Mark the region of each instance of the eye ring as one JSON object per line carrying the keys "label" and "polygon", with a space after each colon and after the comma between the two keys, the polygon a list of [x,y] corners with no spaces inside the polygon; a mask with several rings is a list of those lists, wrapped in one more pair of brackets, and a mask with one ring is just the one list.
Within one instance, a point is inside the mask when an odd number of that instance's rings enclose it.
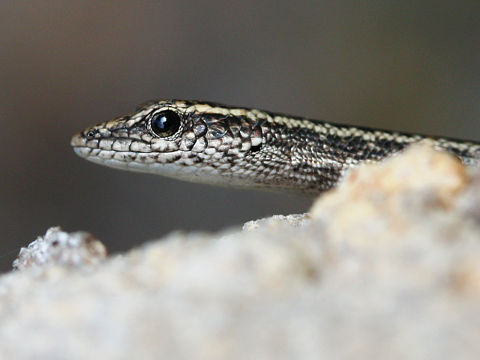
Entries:
{"label": "eye ring", "polygon": [[149,121],[149,126],[152,132],[158,137],[163,138],[168,137],[173,135],[177,132],[180,127],[181,123],[181,119],[179,115],[175,111],[169,110],[161,110],[163,111],[156,112],[151,115]]}

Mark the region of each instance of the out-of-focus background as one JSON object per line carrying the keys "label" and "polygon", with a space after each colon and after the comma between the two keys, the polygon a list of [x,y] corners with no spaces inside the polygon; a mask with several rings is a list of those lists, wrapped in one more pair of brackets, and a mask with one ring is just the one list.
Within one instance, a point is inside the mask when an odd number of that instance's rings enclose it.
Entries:
{"label": "out-of-focus background", "polygon": [[114,252],[125,250],[177,229],[215,230],[267,215],[304,212],[312,200],[285,195],[224,189],[180,182],[151,175],[123,172],[101,167],[76,157],[68,145],[71,135],[87,126],[130,112],[137,104],[153,98],[177,98],[202,99],[354,124],[480,140],[480,5],[479,1],[302,1],[163,1],[31,1],[17,0],[0,2],[0,227],[0,268],[8,269],[18,250],[54,224],[70,231],[83,229],[94,233]]}

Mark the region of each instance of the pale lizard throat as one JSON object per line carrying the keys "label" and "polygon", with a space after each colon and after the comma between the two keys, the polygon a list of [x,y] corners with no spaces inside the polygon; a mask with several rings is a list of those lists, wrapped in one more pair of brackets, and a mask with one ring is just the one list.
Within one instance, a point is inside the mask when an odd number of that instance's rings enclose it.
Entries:
{"label": "pale lizard throat", "polygon": [[116,168],[168,176],[195,182],[256,189],[293,191],[316,194],[335,186],[347,170],[363,162],[377,162],[402,150],[410,144],[422,141],[430,142],[435,148],[446,150],[455,155],[468,165],[478,165],[480,161],[480,143],[475,142],[373,129],[332,123],[273,113],[267,111],[229,106],[205,102],[177,100],[159,100],[146,103],[137,108],[135,112],[91,127],[73,136],[71,144],[78,155],[94,162]]}

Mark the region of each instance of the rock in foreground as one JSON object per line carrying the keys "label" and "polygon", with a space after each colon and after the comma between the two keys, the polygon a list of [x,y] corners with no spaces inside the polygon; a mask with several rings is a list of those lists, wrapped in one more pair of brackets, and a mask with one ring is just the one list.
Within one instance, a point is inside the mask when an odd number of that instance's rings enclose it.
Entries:
{"label": "rock in foreground", "polygon": [[236,229],[218,234],[176,233],[123,255],[112,256],[101,262],[76,268],[54,265],[35,267],[3,275],[0,279],[0,358],[33,359],[333,359],[477,358],[480,348],[480,173],[470,174],[454,157],[423,147],[417,147],[378,166],[365,165],[350,173],[340,187],[318,199],[309,215],[272,218],[248,223],[243,231]]}

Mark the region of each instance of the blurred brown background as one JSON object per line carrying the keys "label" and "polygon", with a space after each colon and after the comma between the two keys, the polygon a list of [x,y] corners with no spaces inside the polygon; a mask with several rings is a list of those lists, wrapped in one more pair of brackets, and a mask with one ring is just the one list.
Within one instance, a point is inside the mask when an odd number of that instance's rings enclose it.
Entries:
{"label": "blurred brown background", "polygon": [[75,156],[68,145],[71,135],[85,127],[131,111],[139,103],[152,98],[179,98],[202,99],[238,105],[255,107],[333,121],[480,140],[480,1],[472,1],[265,1],[245,0],[240,2],[210,1],[17,1],[0,2],[0,119],[2,127],[0,133],[0,220],[1,230],[0,253],[1,269],[8,269],[20,246],[26,245],[52,225],[60,225],[70,231],[82,229],[94,233],[114,252],[127,249],[176,229],[218,229],[270,214],[302,212],[308,208],[311,200],[290,196],[223,189],[179,182],[155,176],[117,171],[89,163]]}

